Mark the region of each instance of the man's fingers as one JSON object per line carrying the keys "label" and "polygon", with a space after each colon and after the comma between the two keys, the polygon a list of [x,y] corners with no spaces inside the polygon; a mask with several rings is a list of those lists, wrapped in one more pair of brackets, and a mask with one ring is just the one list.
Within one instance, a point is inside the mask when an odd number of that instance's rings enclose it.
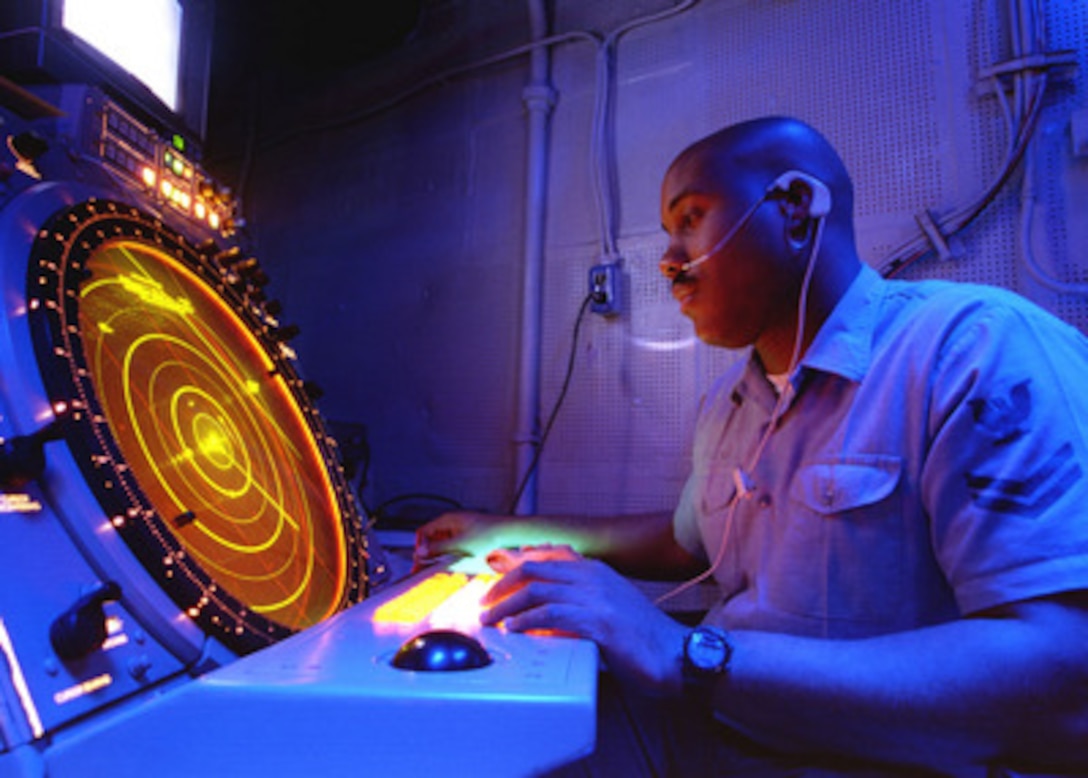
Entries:
{"label": "man's fingers", "polygon": [[[583,599],[578,587],[565,582],[535,578],[510,582],[505,577],[494,584],[484,597],[483,604],[486,608],[484,616],[488,623],[493,624],[515,614],[550,604],[577,603]],[[511,576],[517,576],[515,571]]]}
{"label": "man's fingers", "polygon": [[491,625],[501,624],[508,630],[514,632],[536,632],[594,639],[590,622],[585,619],[586,611],[579,606],[561,602],[549,601],[523,608],[515,607],[509,615],[503,615],[505,602],[485,614],[485,623]]}
{"label": "man's fingers", "polygon": [[494,568],[503,574],[488,591],[484,598],[485,605],[507,598],[514,592],[534,582],[547,582],[571,585],[576,584],[580,581],[579,570],[581,564],[567,561],[555,562],[545,562],[523,560],[515,566],[504,571],[499,567]]}

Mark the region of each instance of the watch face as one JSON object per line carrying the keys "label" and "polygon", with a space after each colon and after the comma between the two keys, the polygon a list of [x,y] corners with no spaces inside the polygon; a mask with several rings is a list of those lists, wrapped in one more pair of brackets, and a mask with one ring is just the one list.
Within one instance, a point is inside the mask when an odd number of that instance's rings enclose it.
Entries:
{"label": "watch face", "polygon": [[698,628],[689,635],[686,646],[686,658],[694,668],[706,672],[719,672],[723,670],[729,658],[730,648],[724,635],[715,630],[703,628]]}

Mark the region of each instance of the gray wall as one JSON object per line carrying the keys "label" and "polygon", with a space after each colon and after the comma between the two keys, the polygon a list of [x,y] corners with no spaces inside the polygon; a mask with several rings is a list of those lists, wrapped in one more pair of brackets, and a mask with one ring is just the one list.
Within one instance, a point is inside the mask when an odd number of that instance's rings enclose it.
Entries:
{"label": "gray wall", "polygon": [[[395,51],[332,77],[260,88],[259,112],[241,176],[252,235],[289,320],[303,327],[296,344],[303,371],[326,389],[319,406],[329,419],[366,424],[373,453],[364,499],[372,506],[404,493],[427,492],[491,511],[507,509],[513,491],[526,209],[527,110],[521,94],[530,76],[526,54],[486,61],[530,40],[528,3],[492,0],[429,0],[414,34]],[[700,346],[679,314],[656,267],[665,240],[659,226],[657,188],[668,161],[687,143],[727,123],[769,113],[795,115],[816,125],[838,145],[855,176],[860,245],[866,260],[879,268],[896,248],[920,235],[914,214],[948,215],[983,191],[1000,169],[1009,141],[1006,113],[980,73],[1011,56],[1007,3],[988,0],[701,0],[673,16],[630,29],[617,38],[614,74],[607,88],[613,112],[615,242],[622,255],[627,304],[620,318],[588,317],[582,326],[573,382],[540,464],[540,510],[598,513],[671,507],[682,483],[693,417],[701,390],[735,355]],[[1088,298],[1081,287],[1056,290],[1029,273],[1020,241],[1023,209],[1031,220],[1030,257],[1062,286],[1088,281],[1087,159],[1073,155],[1070,126],[1085,116],[1085,43],[1088,15],[1083,2],[1045,2],[1049,50],[1072,50],[1080,68],[1053,68],[1030,156],[1028,199],[1018,172],[979,219],[952,242],[963,256],[944,262],[929,256],[902,275],[983,281],[1017,289],[1083,329],[1088,328]],[[575,37],[549,47],[556,102],[551,118],[542,303],[541,414],[546,414],[559,393],[588,268],[600,260],[603,244],[592,142],[599,89],[596,44]],[[634,19],[670,8],[666,0],[553,0],[553,31],[607,33]]]}

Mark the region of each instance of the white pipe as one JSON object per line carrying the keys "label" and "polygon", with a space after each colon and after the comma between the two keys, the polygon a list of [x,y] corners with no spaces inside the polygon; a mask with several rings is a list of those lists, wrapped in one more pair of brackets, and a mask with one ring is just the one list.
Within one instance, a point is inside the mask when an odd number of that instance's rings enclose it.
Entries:
{"label": "white pipe", "polygon": [[[529,472],[537,448],[540,444],[540,404],[542,305],[550,115],[555,103],[555,92],[550,82],[550,50],[546,45],[531,51],[530,80],[522,94],[528,110],[528,162],[526,199],[521,338],[517,412],[515,485],[528,473],[525,485],[514,509],[516,514],[533,514],[537,507],[537,471]],[[548,33],[547,0],[528,0],[532,40],[544,39]]]}

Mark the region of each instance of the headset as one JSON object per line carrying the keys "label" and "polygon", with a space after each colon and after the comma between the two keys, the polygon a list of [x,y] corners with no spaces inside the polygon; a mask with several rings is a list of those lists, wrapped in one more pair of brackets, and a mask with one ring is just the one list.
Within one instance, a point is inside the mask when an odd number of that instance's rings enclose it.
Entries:
{"label": "headset", "polygon": [[677,273],[683,274],[703,263],[723,249],[750,218],[756,210],[766,199],[779,192],[789,193],[797,182],[801,182],[811,190],[812,199],[808,206],[808,218],[823,219],[830,213],[832,201],[830,190],[826,184],[812,175],[796,170],[791,170],[777,176],[739,220],[735,223],[713,247],[703,254],[678,266]]}
{"label": "headset", "polygon": [[808,209],[808,217],[813,218],[824,218],[830,213],[832,201],[829,188],[824,182],[813,176],[797,170],[792,170],[778,176],[768,188],[765,197],[778,191],[789,192],[797,181],[803,182],[812,191],[812,199]]}

